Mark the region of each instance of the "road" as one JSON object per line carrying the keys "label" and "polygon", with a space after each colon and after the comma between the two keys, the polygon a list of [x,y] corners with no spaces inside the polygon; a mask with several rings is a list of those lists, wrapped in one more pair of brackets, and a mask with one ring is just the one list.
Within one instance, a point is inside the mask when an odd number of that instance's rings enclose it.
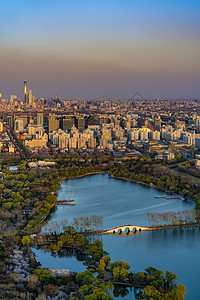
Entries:
{"label": "road", "polygon": [[15,133],[13,131],[7,123],[5,126],[5,130],[7,133],[10,139],[10,140],[18,151],[19,151],[20,155],[21,155],[26,159],[27,157],[23,149],[19,143],[17,138],[16,137]]}

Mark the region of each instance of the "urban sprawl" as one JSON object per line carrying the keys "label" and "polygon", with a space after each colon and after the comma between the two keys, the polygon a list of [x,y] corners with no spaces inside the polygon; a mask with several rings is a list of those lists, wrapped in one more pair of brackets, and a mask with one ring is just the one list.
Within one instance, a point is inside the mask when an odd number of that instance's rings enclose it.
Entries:
{"label": "urban sprawl", "polygon": [[[0,150],[2,154],[8,155],[12,153],[18,154],[24,150],[19,145],[24,145],[34,154],[41,153],[39,154],[63,153],[76,151],[87,152],[95,149],[102,150],[108,149],[113,155],[130,157],[139,156],[144,153],[148,153],[152,157],[158,159],[173,160],[176,154],[180,154],[190,158],[196,158],[196,167],[200,167],[200,162],[198,152],[200,149],[200,99],[178,99],[174,100],[164,99],[157,99],[149,100],[141,98],[117,99],[100,98],[98,99],[71,99],[63,100],[56,94],[54,98],[48,99],[34,97],[31,90],[27,91],[27,83],[25,80],[24,85],[24,95],[23,100],[12,94],[8,99],[4,99],[0,93]],[[15,141],[20,140],[20,144]]]}

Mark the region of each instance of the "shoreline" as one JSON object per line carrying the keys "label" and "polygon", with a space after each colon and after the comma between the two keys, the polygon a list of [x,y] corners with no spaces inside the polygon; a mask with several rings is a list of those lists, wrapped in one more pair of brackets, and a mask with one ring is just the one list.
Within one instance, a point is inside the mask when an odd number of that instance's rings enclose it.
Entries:
{"label": "shoreline", "polygon": [[[150,185],[150,184],[132,179],[123,177],[118,177],[111,175],[105,171],[97,171],[95,172],[91,172],[80,175],[73,177],[66,178],[64,177],[60,178],[62,182],[62,180],[66,180],[80,178],[93,175],[100,174],[107,174],[109,179],[110,178],[116,179],[133,182],[139,184],[146,186],[150,188],[154,188],[160,191],[163,191],[167,193],[167,194],[171,194],[170,191],[160,188],[159,188],[154,184]],[[147,227],[150,229],[147,231],[153,231],[167,229],[178,229],[192,227],[200,227],[200,224],[187,224],[183,225],[174,225],[160,226],[153,228],[155,227]],[[44,215],[42,219],[40,222],[41,225],[51,214],[51,210],[56,206],[56,202],[54,203],[53,203],[52,207],[49,213],[45,216]],[[98,235],[104,234],[106,233],[95,233]],[[56,190],[55,195],[57,192]],[[180,194],[177,195],[180,196]],[[43,225],[41,228],[42,229]]]}
{"label": "shoreline", "polygon": [[98,171],[94,172],[91,172],[76,176],[67,178],[65,177],[60,178],[63,180],[65,180],[74,179],[83,177],[97,174],[104,174],[108,172],[105,171]]}
{"label": "shoreline", "polygon": [[[98,174],[104,174],[107,172],[105,171],[95,171],[97,172],[92,172],[76,176],[77,177],[70,177],[68,178],[64,177],[60,178],[61,183],[60,184],[58,190],[59,189],[61,185],[63,180],[67,180],[72,179],[81,178],[87,176]],[[42,216],[42,218],[40,222],[38,223],[42,225],[43,225],[43,224],[47,218],[51,215],[52,212],[51,211],[56,205],[57,199],[56,201],[56,202],[52,204],[52,206],[50,210],[46,215]],[[53,195],[57,194],[58,189],[57,191],[52,193],[55,194]],[[41,226],[40,233],[41,231],[41,230],[43,226]],[[57,198],[57,196],[55,197]]]}
{"label": "shoreline", "polygon": [[[155,184],[151,183],[148,183],[150,184],[140,181],[139,181],[132,179],[124,177],[118,177],[111,175],[108,176],[108,177],[116,179],[124,180],[125,181],[129,181],[140,184],[144,185],[150,188],[154,188],[160,191],[163,191],[171,195],[173,195],[170,191],[162,188],[157,187]],[[184,197],[180,194],[177,194],[177,196]],[[194,200],[190,199],[192,201],[194,203],[195,203]],[[187,202],[189,199],[185,199]],[[150,185],[151,184],[153,185]]]}

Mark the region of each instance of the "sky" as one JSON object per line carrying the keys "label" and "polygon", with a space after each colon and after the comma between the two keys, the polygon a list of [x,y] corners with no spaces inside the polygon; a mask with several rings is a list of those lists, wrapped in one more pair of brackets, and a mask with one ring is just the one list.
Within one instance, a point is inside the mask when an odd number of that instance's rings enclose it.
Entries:
{"label": "sky", "polygon": [[28,80],[28,89],[31,89],[36,97],[53,97],[56,92],[61,98],[91,97],[120,97],[127,98],[138,91],[143,94],[145,98],[163,98],[186,97],[195,98],[200,97],[200,0],[170,0],[164,1],[156,0],[38,0],[8,0],[0,2],[0,92],[4,98],[14,93],[19,97],[23,97],[23,81]]}

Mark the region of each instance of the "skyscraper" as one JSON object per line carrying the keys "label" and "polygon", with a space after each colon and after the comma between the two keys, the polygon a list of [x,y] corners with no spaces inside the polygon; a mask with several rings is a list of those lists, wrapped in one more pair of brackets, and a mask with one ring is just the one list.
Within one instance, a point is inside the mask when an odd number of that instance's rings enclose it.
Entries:
{"label": "skyscraper", "polygon": [[43,121],[44,123],[43,117],[43,113],[37,113],[37,125],[42,125],[43,127]]}
{"label": "skyscraper", "polygon": [[28,100],[27,97],[28,99],[27,88],[27,81],[24,81],[24,102],[25,104]]}
{"label": "skyscraper", "polygon": [[31,106],[33,101],[32,90],[29,90],[28,97],[28,101]]}

